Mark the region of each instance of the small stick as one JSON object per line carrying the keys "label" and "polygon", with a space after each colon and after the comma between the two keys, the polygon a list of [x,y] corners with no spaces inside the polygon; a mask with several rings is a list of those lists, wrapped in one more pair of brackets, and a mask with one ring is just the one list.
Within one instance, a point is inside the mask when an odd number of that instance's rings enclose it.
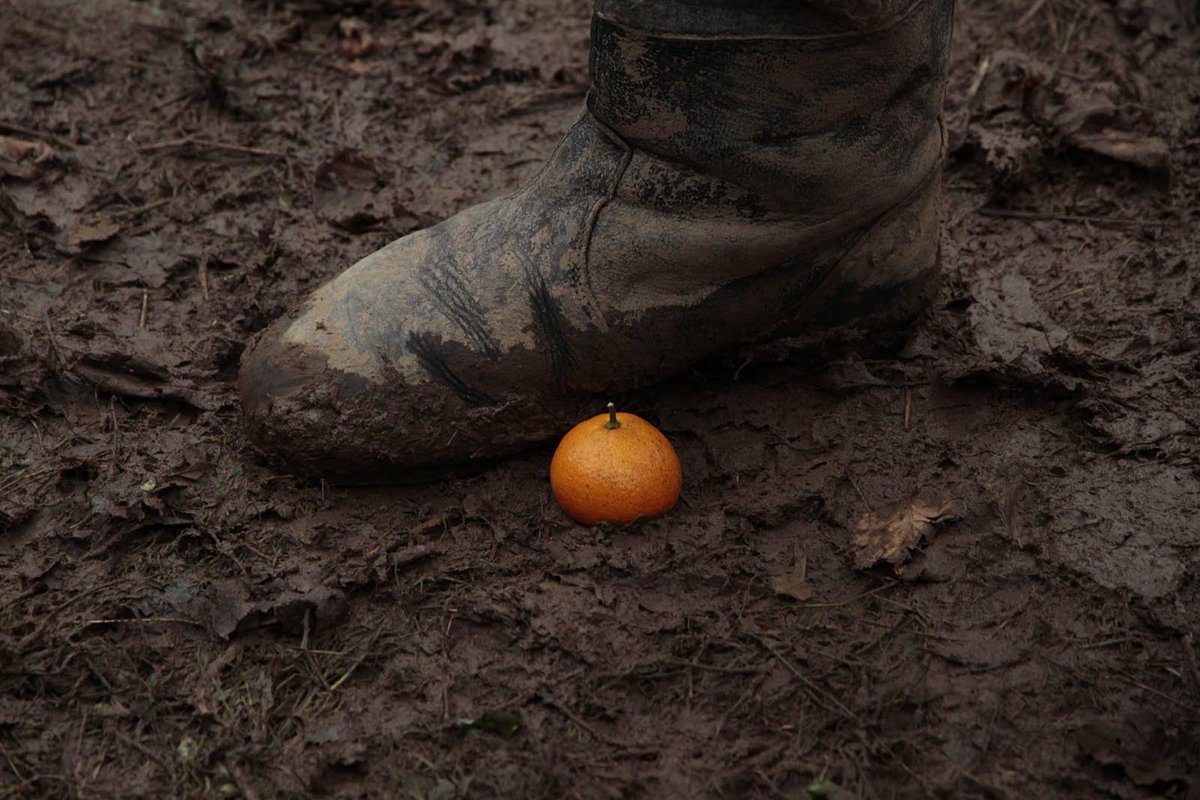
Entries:
{"label": "small stick", "polygon": [[110,396],[109,413],[112,426],[112,458],[109,464],[108,478],[111,480],[115,474],[117,464],[120,460],[121,456],[120,449],[120,434],[118,421],[115,412],[115,397]]}
{"label": "small stick", "polygon": [[50,142],[61,148],[68,149],[73,149],[74,145],[70,142],[50,134],[11,123],[7,122],[0,122],[0,130],[5,130],[14,133],[32,137]]}
{"label": "small stick", "polygon": [[968,92],[968,102],[972,101],[978,93],[990,69],[992,57],[988,54],[980,63]]}
{"label": "small stick", "polygon": [[1161,221],[1120,218],[1087,216],[1060,214],[1046,214],[1030,211],[984,207],[979,209],[979,213],[983,216],[1041,221],[1056,221],[1072,223],[1142,227],[1161,227],[1166,224]]}
{"label": "small stick", "polygon": [[123,221],[127,221],[132,219],[151,210],[158,208],[171,202],[175,198],[171,197],[167,197],[136,207],[131,207],[123,211],[117,213],[115,217]]}
{"label": "small stick", "polygon": [[564,705],[548,692],[544,691],[539,694],[542,701],[559,712],[579,728],[591,736],[596,740],[624,750],[629,749],[627,744],[597,730]]}
{"label": "small stick", "polygon": [[864,503],[869,511],[873,512],[873,508],[872,505],[855,480],[848,467],[845,471],[845,475]]}
{"label": "small stick", "polygon": [[142,624],[169,623],[179,623],[191,625],[204,628],[203,624],[191,619],[180,617],[162,616],[164,617],[124,618],[92,619],[85,622],[83,627],[89,627],[99,625]]}
{"label": "small stick", "polygon": [[199,268],[199,275],[202,291],[203,299],[207,302],[210,296],[209,289],[207,259],[201,261]]}
{"label": "small stick", "polygon": [[366,642],[362,647],[362,651],[347,670],[334,683],[329,686],[328,691],[332,693],[345,683],[362,664],[370,654],[371,648],[379,637],[380,631],[377,630],[371,634]]}
{"label": "small stick", "polygon": [[55,340],[51,321],[48,310],[43,310],[43,321],[46,329],[47,339],[49,347],[49,359],[51,368],[54,369],[65,362]]}
{"label": "small stick", "polygon": [[1041,9],[1045,4],[1046,0],[1036,0],[1017,22],[1016,27],[1019,30],[1025,26]]}
{"label": "small stick", "polygon": [[93,587],[88,592],[81,592],[52,608],[43,616],[41,621],[30,633],[25,635],[18,644],[18,648],[24,649],[47,629],[50,623],[58,620],[58,615],[68,607],[81,600],[95,598],[100,592],[125,583],[124,579],[118,579]]}
{"label": "small stick", "polygon": [[1194,648],[1194,638],[1191,632],[1183,634],[1182,640],[1185,656],[1194,684],[1196,691],[1200,696],[1200,668]]}
{"label": "small stick", "polygon": [[1173,697],[1148,685],[1141,683],[1122,673],[1115,673],[1120,677],[1134,686],[1151,693],[1169,702],[1179,708],[1186,711],[1191,711],[1191,708]]}
{"label": "small stick", "polygon": [[148,311],[148,289],[143,289],[141,308],[138,329],[144,329],[146,323]]}
{"label": "small stick", "polygon": [[905,390],[903,414],[903,426],[906,431],[910,430],[911,413],[912,405],[912,392],[911,387]]}
{"label": "small stick", "polygon": [[663,662],[667,665],[675,667],[695,669],[699,670],[725,674],[759,674],[765,671],[763,666],[751,667],[727,667],[687,661],[675,659],[668,659]]}
{"label": "small stick", "polygon": [[277,151],[260,148],[243,146],[189,138],[159,142],[139,147],[139,152],[150,152],[167,149],[190,147],[204,148],[265,157],[286,159],[286,155]]}
{"label": "small stick", "polygon": [[904,762],[887,743],[868,730],[862,719],[836,697],[822,689],[809,679],[782,654],[762,638],[755,636],[755,640],[772,655],[803,684],[808,688],[815,704],[827,711],[838,714],[851,721],[857,728],[874,741],[875,745],[892,757],[901,768],[923,787],[928,789],[928,784]]}
{"label": "small stick", "polygon": [[1133,637],[1122,637],[1118,638],[1110,639],[1095,643],[1081,645],[1079,649],[1084,650],[1103,648],[1125,643],[1139,641]]}

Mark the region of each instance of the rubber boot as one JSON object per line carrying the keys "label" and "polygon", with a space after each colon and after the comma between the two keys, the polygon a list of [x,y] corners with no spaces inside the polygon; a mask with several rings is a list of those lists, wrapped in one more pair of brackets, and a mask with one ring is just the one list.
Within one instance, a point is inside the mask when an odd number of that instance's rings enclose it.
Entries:
{"label": "rubber boot", "polygon": [[865,333],[906,324],[919,311],[937,271],[939,186],[946,139],[940,119],[953,0],[598,0],[592,22],[591,89],[581,115],[537,177],[509,196],[467,209],[433,228],[408,235],[359,261],[257,337],[244,357],[240,379],[245,424],[255,444],[287,470],[353,483],[425,480],[559,435],[619,392],[658,381],[732,345],[809,331]]}

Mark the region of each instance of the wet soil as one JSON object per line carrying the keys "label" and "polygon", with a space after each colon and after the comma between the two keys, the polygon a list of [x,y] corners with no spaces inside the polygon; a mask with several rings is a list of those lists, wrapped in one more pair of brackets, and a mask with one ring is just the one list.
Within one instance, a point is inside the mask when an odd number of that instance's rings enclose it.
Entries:
{"label": "wet soil", "polygon": [[[561,0],[347,0],[154,2],[7,0],[0,15],[0,571],[0,797],[1080,797],[1200,797],[1200,251],[1200,92],[1195,3],[1145,0],[963,3],[959,10],[947,112],[954,151],[946,173],[945,286],[902,350],[891,355],[838,353],[819,363],[778,352],[716,362],[622,403],[658,423],[677,444],[686,471],[684,501],[670,517],[622,530],[584,530],[565,520],[548,495],[546,448],[459,480],[405,489],[343,490],[274,472],[257,462],[240,432],[233,378],[244,341],[318,283],[389,240],[520,184],[571,122],[586,89],[587,8]],[[865,567],[862,546],[891,517],[921,539],[881,566]]]}

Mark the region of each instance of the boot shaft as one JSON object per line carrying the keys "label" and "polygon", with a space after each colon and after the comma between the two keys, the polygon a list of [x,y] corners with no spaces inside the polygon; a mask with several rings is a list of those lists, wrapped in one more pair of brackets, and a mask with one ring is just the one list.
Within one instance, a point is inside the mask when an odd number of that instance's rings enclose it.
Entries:
{"label": "boot shaft", "polygon": [[593,114],[632,147],[694,167],[756,192],[766,213],[867,202],[882,207],[898,201],[939,163],[944,145],[940,118],[953,7],[952,0],[819,0],[802,3],[795,0],[599,0],[593,20],[591,64],[594,86],[587,102]]}

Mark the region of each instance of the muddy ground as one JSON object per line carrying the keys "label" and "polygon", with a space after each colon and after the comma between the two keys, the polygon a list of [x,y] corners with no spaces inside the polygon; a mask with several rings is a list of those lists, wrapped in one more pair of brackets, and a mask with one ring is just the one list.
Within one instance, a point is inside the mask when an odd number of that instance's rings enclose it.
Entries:
{"label": "muddy ground", "polygon": [[[318,283],[389,240],[520,184],[571,122],[586,90],[587,8],[564,0],[300,0],[296,2],[3,0],[0,4],[0,775],[0,797],[746,797],[1200,797],[1200,251],[1200,89],[1195,5],[1184,0],[964,2],[959,10],[947,112],[953,152],[946,174],[945,287],[899,354],[833,354],[825,364],[789,357],[789,349],[715,361],[676,381],[620,400],[670,434],[685,464],[685,500],[671,516],[626,530],[584,530],[568,522],[550,500],[547,447],[460,481],[392,490],[344,490],[276,473],[257,463],[240,432],[233,378],[244,341]],[[854,539],[916,494],[957,508],[899,568],[854,569]]]}

